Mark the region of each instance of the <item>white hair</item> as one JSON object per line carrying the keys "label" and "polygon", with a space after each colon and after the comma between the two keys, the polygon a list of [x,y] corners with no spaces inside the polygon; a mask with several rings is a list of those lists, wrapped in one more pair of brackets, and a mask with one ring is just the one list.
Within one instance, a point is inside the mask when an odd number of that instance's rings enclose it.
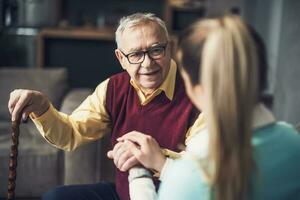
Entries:
{"label": "white hair", "polygon": [[118,49],[120,46],[120,40],[121,36],[125,29],[135,26],[145,24],[151,22],[152,22],[160,26],[160,27],[164,32],[167,39],[169,39],[169,35],[164,21],[159,18],[152,13],[136,13],[131,15],[123,17],[120,19],[118,27],[115,33],[115,38]]}

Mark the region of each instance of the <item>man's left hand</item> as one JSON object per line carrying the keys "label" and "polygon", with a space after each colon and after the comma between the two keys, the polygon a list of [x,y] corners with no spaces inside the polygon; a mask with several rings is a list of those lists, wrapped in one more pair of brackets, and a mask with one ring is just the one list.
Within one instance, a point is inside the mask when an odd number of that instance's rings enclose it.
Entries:
{"label": "man's left hand", "polygon": [[134,166],[138,165],[139,163],[139,161],[133,155],[129,149],[130,146],[129,141],[121,141],[123,142],[119,142],[114,146],[113,150],[109,151],[108,152],[107,154],[108,158],[113,159],[116,166],[119,170],[124,172],[127,171]]}

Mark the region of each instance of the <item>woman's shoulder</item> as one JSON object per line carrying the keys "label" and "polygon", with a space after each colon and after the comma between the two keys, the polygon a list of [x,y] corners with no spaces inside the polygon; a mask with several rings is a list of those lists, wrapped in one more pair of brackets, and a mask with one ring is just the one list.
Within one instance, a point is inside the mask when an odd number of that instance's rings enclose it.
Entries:
{"label": "woman's shoulder", "polygon": [[294,145],[299,146],[300,149],[300,135],[298,131],[290,124],[285,122],[280,121],[269,125],[259,128],[254,131],[254,134],[252,139],[252,143],[255,145],[266,144],[264,143],[274,142],[279,143],[283,145],[289,145],[287,146]]}
{"label": "woman's shoulder", "polygon": [[199,159],[203,159],[207,157],[209,144],[209,136],[208,129],[206,128],[204,129],[203,129],[192,137],[187,144],[187,148],[186,151]]}

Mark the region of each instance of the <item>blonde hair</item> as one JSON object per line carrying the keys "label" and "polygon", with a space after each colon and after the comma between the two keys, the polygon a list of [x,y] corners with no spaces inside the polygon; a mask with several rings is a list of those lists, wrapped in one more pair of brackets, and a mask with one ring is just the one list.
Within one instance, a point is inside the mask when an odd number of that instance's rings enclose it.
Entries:
{"label": "blonde hair", "polygon": [[[208,101],[205,108],[208,123],[209,135],[209,162],[213,164],[213,171],[204,168],[208,181],[212,184],[216,199],[229,200],[237,200],[246,199],[250,178],[253,171],[254,163],[252,153],[251,141],[252,131],[252,116],[253,108],[258,98],[258,61],[255,43],[247,26],[236,16],[227,16],[220,18],[203,20],[193,25],[186,33],[188,33],[182,40],[179,46],[183,54],[183,61],[185,54],[185,49],[195,46],[199,47],[197,52],[193,52],[200,61],[200,68],[198,72],[198,83],[201,83],[208,97]],[[187,66],[182,62],[182,66],[190,75],[193,70],[191,66]]]}

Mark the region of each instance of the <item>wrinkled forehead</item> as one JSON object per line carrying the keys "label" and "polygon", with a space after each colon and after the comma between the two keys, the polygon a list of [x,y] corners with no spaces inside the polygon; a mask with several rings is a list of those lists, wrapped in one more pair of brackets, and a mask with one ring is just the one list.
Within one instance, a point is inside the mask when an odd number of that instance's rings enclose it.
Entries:
{"label": "wrinkled forehead", "polygon": [[120,38],[120,46],[122,49],[131,50],[139,49],[143,46],[144,48],[145,46],[149,47],[156,44],[167,42],[167,37],[165,32],[163,28],[159,25],[155,23],[151,22],[135,25],[125,28]]}

